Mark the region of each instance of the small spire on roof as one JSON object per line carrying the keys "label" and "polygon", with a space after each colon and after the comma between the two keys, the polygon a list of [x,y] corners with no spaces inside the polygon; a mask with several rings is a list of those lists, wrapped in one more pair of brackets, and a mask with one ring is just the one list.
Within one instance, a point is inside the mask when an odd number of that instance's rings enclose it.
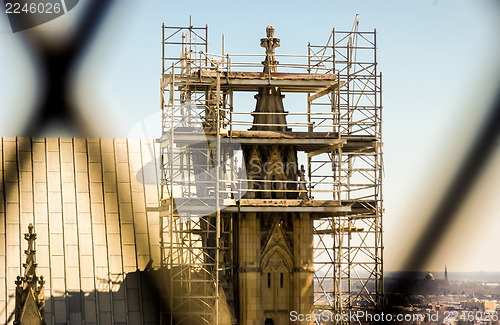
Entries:
{"label": "small spire on roof", "polygon": [[274,28],[272,25],[268,25],[266,29],[266,33],[267,37],[260,40],[260,45],[266,49],[266,56],[265,61],[261,62],[264,66],[264,73],[277,72],[277,66],[279,62],[275,60],[275,48],[280,46],[280,39],[274,37]]}

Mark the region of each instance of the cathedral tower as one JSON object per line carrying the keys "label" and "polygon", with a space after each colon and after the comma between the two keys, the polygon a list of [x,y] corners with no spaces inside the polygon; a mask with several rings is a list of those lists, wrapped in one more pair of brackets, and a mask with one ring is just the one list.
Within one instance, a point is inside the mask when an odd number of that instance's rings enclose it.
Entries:
{"label": "cathedral tower", "polygon": [[[241,324],[272,324],[279,325],[290,324],[290,311],[306,314],[312,313],[313,299],[313,248],[312,220],[309,213],[288,212],[284,200],[301,198],[307,200],[305,193],[299,193],[298,176],[301,172],[297,162],[297,150],[293,144],[276,144],[276,139],[261,139],[260,143],[244,145],[243,150],[248,182],[248,191],[243,200],[263,207],[255,212],[240,213],[237,224],[238,256],[238,280],[240,320]],[[256,137],[267,136],[271,134],[288,133],[292,130],[287,127],[286,114],[283,104],[283,96],[279,87],[267,86],[258,89],[256,108],[252,114],[254,119],[253,124],[249,131]],[[274,38],[274,28],[268,25],[266,38],[261,39],[261,46],[266,47],[266,58],[264,62],[264,74],[277,73],[274,48],[279,46],[279,39]],[[270,203],[276,209],[265,209]]]}
{"label": "cathedral tower", "polygon": [[[190,27],[163,26],[162,113],[160,215],[162,266],[170,273],[164,318],[175,324],[227,324],[256,325],[313,324],[312,320],[293,319],[295,314],[310,315],[317,313],[341,314],[345,312],[381,308],[383,302],[382,225],[381,77],[376,69],[376,32],[340,31],[332,30],[326,45],[307,45],[307,55],[275,55],[280,42],[269,25],[259,45],[265,49],[265,56],[225,53],[223,41],[221,55],[208,52],[208,27]],[[294,100],[289,113],[284,108],[284,95],[305,100]],[[256,101],[254,109],[247,109],[247,94],[253,95]]]}

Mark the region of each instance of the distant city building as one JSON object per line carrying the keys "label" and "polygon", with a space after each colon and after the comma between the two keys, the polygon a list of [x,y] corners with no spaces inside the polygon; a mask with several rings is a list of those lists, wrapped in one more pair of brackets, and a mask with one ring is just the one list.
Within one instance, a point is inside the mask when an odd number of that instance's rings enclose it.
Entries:
{"label": "distant city building", "polygon": [[497,306],[497,305],[496,301],[488,300],[480,300],[477,298],[473,298],[466,301],[462,301],[461,303],[461,307],[465,309],[477,309],[483,311],[495,311]]}

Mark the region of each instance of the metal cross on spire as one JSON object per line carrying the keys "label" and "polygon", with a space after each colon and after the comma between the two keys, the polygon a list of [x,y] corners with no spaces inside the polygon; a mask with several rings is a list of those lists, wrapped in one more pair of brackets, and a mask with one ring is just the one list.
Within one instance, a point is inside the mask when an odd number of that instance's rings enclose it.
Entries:
{"label": "metal cross on spire", "polygon": [[266,33],[267,37],[260,40],[260,45],[266,49],[266,59],[262,63],[264,66],[264,73],[277,72],[277,64],[279,63],[275,58],[275,48],[280,46],[280,39],[274,37],[274,28],[272,25],[268,25],[266,29]]}

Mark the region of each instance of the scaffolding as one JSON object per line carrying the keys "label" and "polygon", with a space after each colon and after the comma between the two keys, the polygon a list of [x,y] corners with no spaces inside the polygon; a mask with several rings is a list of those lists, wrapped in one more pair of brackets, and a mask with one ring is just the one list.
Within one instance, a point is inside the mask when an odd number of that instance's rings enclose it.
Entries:
{"label": "scaffolding", "polygon": [[[161,315],[171,324],[216,324],[220,319],[220,300],[233,301],[234,257],[233,227],[234,215],[242,211],[302,211],[311,213],[314,219],[314,306],[316,315],[323,312],[341,313],[356,310],[372,310],[381,308],[383,301],[382,182],[381,75],[377,70],[376,31],[359,32],[357,17],[351,31],[332,30],[325,45],[307,45],[307,55],[276,55],[278,72],[262,73],[262,55],[230,55],[224,53],[224,42],[220,55],[208,52],[208,27],[179,27],[163,26],[162,76],[161,81],[162,136],[160,140],[162,167],[161,192],[161,246],[162,266],[168,270],[169,293],[163,298],[168,302],[168,311]],[[295,182],[289,180],[277,189],[263,180],[259,181],[266,192],[286,192],[286,198],[273,206],[264,206],[247,194],[255,190],[246,170],[241,147],[246,144],[267,144],[271,142],[295,146],[299,162],[306,165],[305,176]],[[304,97],[304,105],[285,113],[289,123],[272,125],[285,128],[286,132],[251,131],[253,117],[261,113],[252,112],[245,93],[256,93],[257,89],[269,85],[280,87],[282,93],[296,93]],[[306,191],[310,200],[301,200],[301,191]]]}

